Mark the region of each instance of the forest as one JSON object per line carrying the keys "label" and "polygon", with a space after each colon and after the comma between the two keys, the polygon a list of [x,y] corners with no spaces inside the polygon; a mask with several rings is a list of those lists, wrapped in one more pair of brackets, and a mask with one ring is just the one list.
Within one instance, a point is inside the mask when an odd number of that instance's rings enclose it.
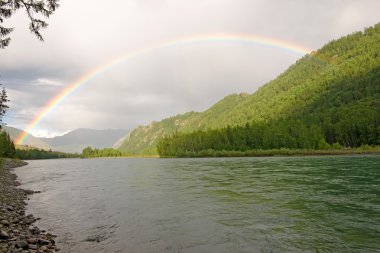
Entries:
{"label": "forest", "polygon": [[[176,133],[171,136],[162,138],[157,145],[157,149],[161,157],[186,157],[219,156],[258,156],[265,155],[320,154],[332,154],[349,153],[346,147],[341,145],[339,142],[331,143],[326,142],[324,134],[321,128],[316,125],[311,125],[309,128],[300,121],[290,121],[272,122],[267,124],[261,123],[246,124],[244,127],[239,126],[205,131],[198,131],[186,134],[180,133]],[[349,149],[361,147],[354,152],[371,151],[378,152],[379,148],[374,145],[372,147],[368,145],[369,140],[373,137],[369,136],[364,141],[357,137],[353,137],[346,136],[348,141],[357,140],[356,145]],[[312,152],[318,150],[326,152]],[[343,152],[336,152],[342,150],[343,148]],[[290,151],[295,149],[295,152]]]}
{"label": "forest", "polygon": [[70,158],[74,158],[81,157],[77,154],[71,154],[55,151],[49,150],[49,151],[41,149],[33,148],[25,148],[21,149],[16,149],[15,157],[19,159],[26,160],[50,159]]}
{"label": "forest", "polygon": [[7,104],[10,100],[8,98],[7,91],[3,87],[0,92],[0,158],[14,158],[15,156],[15,152],[16,152],[14,143],[10,137],[8,133],[3,130],[3,117],[9,107]]}
{"label": "forest", "polygon": [[44,150],[35,148],[23,147],[16,149],[14,144],[8,133],[0,129],[0,158],[16,158],[24,160],[45,159],[68,158],[80,157],[76,154],[70,154],[59,152],[49,150],[49,151]]}
{"label": "forest", "polygon": [[0,128],[0,158],[14,158],[16,155],[16,151],[15,146],[8,133],[7,133]]}
{"label": "forest", "polygon": [[96,148],[86,147],[88,148],[83,149],[81,157],[84,158],[106,157],[120,157],[125,156],[124,152],[111,148],[98,149]]}

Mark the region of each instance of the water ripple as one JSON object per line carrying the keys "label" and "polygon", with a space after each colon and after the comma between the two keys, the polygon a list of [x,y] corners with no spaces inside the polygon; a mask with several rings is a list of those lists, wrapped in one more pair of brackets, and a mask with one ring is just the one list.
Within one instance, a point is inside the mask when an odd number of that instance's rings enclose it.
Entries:
{"label": "water ripple", "polygon": [[44,191],[40,194],[32,195],[27,210],[42,218],[39,225],[56,233],[63,252],[240,252],[380,252],[378,240],[380,234],[380,156],[344,156],[340,157],[298,157],[191,159],[113,159],[32,161],[28,166],[16,170],[25,188]]}

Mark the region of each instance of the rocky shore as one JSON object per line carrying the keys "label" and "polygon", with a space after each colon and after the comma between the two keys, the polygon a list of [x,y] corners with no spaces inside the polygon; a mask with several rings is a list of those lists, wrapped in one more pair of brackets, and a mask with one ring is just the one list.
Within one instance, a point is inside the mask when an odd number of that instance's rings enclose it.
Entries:
{"label": "rocky shore", "polygon": [[27,253],[40,253],[45,252],[49,253],[60,251],[55,244],[55,236],[40,229],[32,224],[38,219],[25,213],[27,196],[30,194],[38,193],[30,190],[24,190],[17,187],[21,184],[17,180],[17,176],[12,171],[13,168],[23,166],[28,164],[22,161],[7,159],[0,159],[0,252],[9,253],[14,253],[18,252]]}

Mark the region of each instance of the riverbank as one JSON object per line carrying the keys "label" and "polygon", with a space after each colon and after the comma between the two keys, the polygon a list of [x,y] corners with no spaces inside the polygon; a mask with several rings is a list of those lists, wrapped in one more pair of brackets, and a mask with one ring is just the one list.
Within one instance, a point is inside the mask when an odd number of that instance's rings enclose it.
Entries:
{"label": "riverbank", "polygon": [[38,218],[25,214],[27,196],[31,194],[38,193],[33,191],[21,189],[17,186],[21,184],[17,181],[17,177],[12,171],[13,168],[20,167],[26,165],[27,163],[19,160],[5,159],[0,158],[0,252],[8,253],[19,252],[26,252],[33,253],[44,252],[51,253],[60,250],[55,246],[54,236],[39,228],[33,225]]}
{"label": "riverbank", "polygon": [[161,158],[176,158],[174,157],[183,158],[195,158],[218,157],[256,157],[287,156],[319,156],[352,155],[380,155],[380,147],[369,147],[363,148],[362,147],[356,148],[337,149],[315,150],[293,149],[288,149],[284,148],[278,149],[260,150],[236,151],[225,151],[205,150],[198,152],[188,152],[174,156],[161,156]]}

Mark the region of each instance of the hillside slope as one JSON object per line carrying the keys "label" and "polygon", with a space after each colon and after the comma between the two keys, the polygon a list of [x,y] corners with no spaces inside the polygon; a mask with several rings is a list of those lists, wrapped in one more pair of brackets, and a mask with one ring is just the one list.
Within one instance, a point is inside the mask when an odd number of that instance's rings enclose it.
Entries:
{"label": "hillside slope", "polygon": [[[177,132],[183,132],[187,133],[199,130],[224,128],[228,125],[235,126],[253,122],[266,122],[283,119],[294,119],[301,120],[307,124],[317,124],[322,127],[328,142],[332,143],[350,137],[340,135],[342,129],[358,125],[362,126],[368,123],[370,127],[377,128],[380,120],[380,23],[362,32],[358,32],[329,43],[317,51],[303,57],[277,78],[262,87],[252,95],[232,95],[228,96],[206,111],[201,113],[187,113],[152,123],[148,126],[141,126],[132,131],[119,149],[135,154],[156,154],[156,141],[163,136]],[[373,138],[378,138],[375,133]],[[380,129],[374,131],[380,133]],[[366,131],[364,128],[359,131]]]}

